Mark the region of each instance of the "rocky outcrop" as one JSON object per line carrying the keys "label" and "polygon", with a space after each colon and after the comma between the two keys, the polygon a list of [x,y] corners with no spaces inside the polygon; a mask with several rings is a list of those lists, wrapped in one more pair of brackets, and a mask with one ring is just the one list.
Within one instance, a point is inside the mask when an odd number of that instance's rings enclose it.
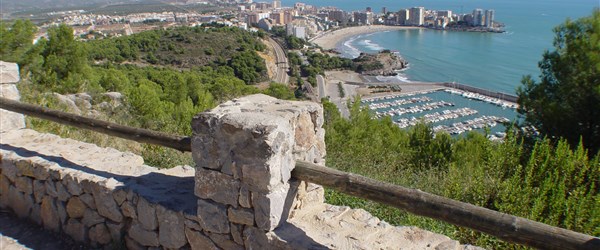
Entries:
{"label": "rocky outcrop", "polygon": [[356,71],[364,75],[385,76],[392,76],[397,75],[397,71],[406,68],[409,63],[398,54],[392,52],[388,50],[384,50],[376,54],[361,53],[359,57],[358,57],[353,60],[355,64]]}

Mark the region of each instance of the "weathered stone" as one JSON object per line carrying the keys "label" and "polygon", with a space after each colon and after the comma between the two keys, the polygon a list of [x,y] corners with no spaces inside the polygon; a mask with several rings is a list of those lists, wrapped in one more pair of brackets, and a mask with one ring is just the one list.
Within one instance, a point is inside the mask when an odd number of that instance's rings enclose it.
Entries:
{"label": "weathered stone", "polygon": [[242,245],[244,244],[243,239],[243,225],[236,224],[234,223],[230,223],[231,233],[233,239],[237,244]]}
{"label": "weathered stone", "polygon": [[62,223],[60,222],[55,200],[49,196],[45,196],[42,200],[41,209],[41,214],[42,222],[45,228],[56,232],[60,231],[60,228]]}
{"label": "weathered stone", "polygon": [[155,230],[158,226],[155,207],[149,203],[143,197],[139,197],[139,198],[137,206],[137,211],[138,219],[140,222],[142,228],[148,230]]}
{"label": "weathered stone", "polygon": [[247,208],[251,208],[251,195],[247,185],[246,185],[242,183],[240,187],[239,200],[240,207],[241,206]]}
{"label": "weathered stone", "polygon": [[30,219],[37,224],[40,225],[42,224],[41,212],[41,208],[40,204],[34,204],[31,211],[29,218]]}
{"label": "weathered stone", "polygon": [[146,250],[147,248],[143,246],[131,238],[129,237],[125,237],[125,241],[127,249],[130,250]]}
{"label": "weathered stone", "polygon": [[17,169],[17,175],[20,176],[34,177],[34,172],[32,167],[31,160],[27,159],[22,159],[24,160],[17,160],[19,161],[15,162],[15,165]]}
{"label": "weathered stone", "polygon": [[211,239],[200,232],[192,229],[186,228],[185,230],[185,234],[189,242],[190,246],[192,250],[216,250],[218,249],[215,244],[211,241]]}
{"label": "weathered stone", "polygon": [[10,203],[9,200],[9,196],[8,192],[10,188],[10,182],[8,178],[2,174],[0,174],[0,207],[5,208],[3,207],[7,207]]}
{"label": "weathered stone", "polygon": [[15,183],[15,185],[19,191],[23,192],[27,194],[33,194],[33,188],[32,179],[28,177],[23,177],[17,177]]}
{"label": "weathered stone", "polygon": [[41,203],[42,200],[45,194],[45,190],[46,190],[44,182],[39,180],[34,180],[33,183],[33,192],[34,198],[36,203]]}
{"label": "weathered stone", "polygon": [[87,207],[78,197],[74,196],[75,197],[70,198],[67,204],[66,209],[69,216],[69,217],[74,218],[79,218],[83,217]]}
{"label": "weathered stone", "polygon": [[64,225],[67,221],[68,217],[68,215],[66,211],[65,203],[59,200],[57,200],[56,203],[56,205],[59,217],[60,222]]}
{"label": "weathered stone", "polygon": [[289,190],[289,184],[282,185],[269,193],[265,195],[260,193],[252,192],[252,202],[255,214],[255,220],[257,227],[266,231],[270,231],[277,227],[281,222],[286,220],[287,216],[284,212],[285,208],[284,206]]}
{"label": "weathered stone", "polygon": [[[23,114],[17,113],[2,109],[0,109],[0,132],[5,132],[13,130],[21,129],[25,128],[25,119]],[[19,101],[20,95],[18,90],[15,84],[0,84],[0,96],[10,99]],[[0,70],[2,74],[0,80],[4,81],[7,74],[5,69]],[[18,77],[18,68],[15,73]],[[4,64],[4,62],[1,63]]]}
{"label": "weathered stone", "polygon": [[140,244],[144,246],[159,246],[159,242],[158,235],[155,231],[149,231],[142,228],[139,223],[134,223],[131,227],[128,232],[129,237],[130,237]]}
{"label": "weathered stone", "polygon": [[14,183],[17,177],[17,173],[18,171],[14,163],[11,161],[7,159],[3,159],[2,162],[2,174],[6,176],[10,181]]}
{"label": "weathered stone", "polygon": [[19,191],[16,187],[10,186],[8,194],[9,198],[9,203],[13,210],[17,215],[17,216],[21,218],[25,218],[29,216],[32,207],[34,203],[33,198],[29,195]]}
{"label": "weathered stone", "polygon": [[51,181],[46,181],[45,184],[46,193],[50,196],[56,198],[58,197],[58,192],[57,190],[54,182],[50,180]]}
{"label": "weathered stone", "polygon": [[101,245],[105,245],[111,242],[111,235],[109,232],[108,228],[103,223],[99,224],[98,224],[90,229],[89,232],[89,237],[91,241],[99,243]]}
{"label": "weathered stone", "polygon": [[182,214],[165,208],[159,205],[156,209],[159,226],[159,241],[161,245],[167,248],[180,248],[187,243],[184,230],[185,228],[184,218]]}
{"label": "weathered stone", "polygon": [[113,242],[121,242],[121,240],[124,234],[124,224],[122,223],[117,223],[109,221],[107,221],[106,224],[107,227],[111,236]]}
{"label": "weathered stone", "polygon": [[122,189],[119,189],[113,192],[113,197],[119,206],[121,206],[126,199],[127,197],[127,193],[126,191]]}
{"label": "weathered stone", "polygon": [[56,182],[56,188],[58,195],[58,199],[61,201],[66,202],[71,196],[67,190],[62,183],[58,182]]}
{"label": "weathered stone", "polygon": [[244,232],[243,230],[244,240],[244,246],[248,249],[270,249],[267,236],[266,237],[265,232],[255,227],[245,227]]}
{"label": "weathered stone", "polygon": [[244,248],[234,242],[229,234],[224,234],[208,233],[209,238],[219,247],[223,249],[234,250],[243,250]]}
{"label": "weathered stone", "polygon": [[86,206],[91,207],[89,208],[96,210],[97,208],[94,199],[92,195],[88,193],[85,193],[80,196],[79,197],[82,202],[86,204]]}
{"label": "weathered stone", "polygon": [[90,180],[86,179],[82,179],[80,182],[81,187],[83,188],[84,192],[88,193],[93,194],[93,187],[98,185]]}
{"label": "weathered stone", "polygon": [[194,220],[186,219],[185,222],[185,226],[188,228],[193,229],[199,231],[203,230],[199,223]]}
{"label": "weathered stone", "polygon": [[82,221],[87,227],[90,227],[97,224],[105,222],[105,218],[101,216],[94,210],[88,208],[88,209],[85,210]]}
{"label": "weathered stone", "polygon": [[69,219],[65,227],[65,233],[72,237],[75,240],[81,242],[86,242],[87,240],[87,229],[82,223],[75,219],[71,218],[72,219]]}
{"label": "weathered stone", "polygon": [[237,209],[230,207],[228,210],[228,217],[230,222],[238,223],[239,224],[250,225],[250,226],[254,225],[254,213],[251,209],[247,209],[241,208]]}
{"label": "weathered stone", "polygon": [[195,189],[195,194],[202,199],[211,199],[219,203],[231,205],[237,207],[238,203],[238,195],[240,183],[231,176],[217,171],[199,168],[196,170]]}
{"label": "weathered stone", "polygon": [[137,219],[137,215],[135,207],[134,207],[130,201],[122,202],[121,209],[124,216],[130,218]]}
{"label": "weathered stone", "polygon": [[198,199],[198,216],[200,220],[201,225],[205,231],[219,233],[229,233],[230,231],[227,215],[227,206],[223,205],[206,200]]}
{"label": "weathered stone", "polygon": [[118,222],[122,222],[123,216],[119,208],[110,191],[99,185],[95,185],[92,187],[93,191],[93,195],[97,209],[98,213],[103,216],[113,221]]}
{"label": "weathered stone", "polygon": [[62,182],[66,187],[67,190],[70,194],[79,196],[80,195],[83,193],[83,190],[78,180],[78,176],[72,174],[65,176],[65,177]]}

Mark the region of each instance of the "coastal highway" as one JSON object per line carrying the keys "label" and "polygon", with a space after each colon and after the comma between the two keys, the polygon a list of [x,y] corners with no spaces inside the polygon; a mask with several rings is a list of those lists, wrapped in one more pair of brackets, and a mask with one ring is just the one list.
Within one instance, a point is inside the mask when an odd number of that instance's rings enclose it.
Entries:
{"label": "coastal highway", "polygon": [[285,52],[283,49],[276,41],[269,37],[267,40],[268,42],[275,52],[277,69],[275,73],[274,74],[273,81],[279,83],[286,84],[286,86],[289,82],[288,70],[289,68],[288,60]]}

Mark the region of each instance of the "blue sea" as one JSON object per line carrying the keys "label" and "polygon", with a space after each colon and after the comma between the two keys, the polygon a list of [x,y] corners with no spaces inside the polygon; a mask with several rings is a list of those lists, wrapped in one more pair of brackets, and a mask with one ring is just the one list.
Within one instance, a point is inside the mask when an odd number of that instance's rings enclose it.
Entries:
{"label": "blue sea", "polygon": [[[506,34],[461,32],[426,30],[408,30],[384,32],[354,37],[339,44],[338,48],[346,57],[355,57],[361,52],[376,52],[383,49],[398,51],[409,63],[409,69],[402,72],[399,78],[415,81],[450,82],[457,82],[491,90],[514,94],[524,75],[539,76],[539,70],[537,66],[545,50],[552,50],[553,28],[562,23],[568,18],[575,19],[590,15],[593,9],[600,6],[600,0],[415,0],[396,1],[388,0],[362,1],[358,0],[305,0],[304,3],[319,6],[335,6],[346,11],[361,10],[371,7],[374,12],[380,12],[383,6],[389,11],[397,11],[402,8],[418,6],[436,10],[451,10],[455,13],[471,13],[474,8],[495,9],[495,21],[505,23]],[[282,0],[283,6],[293,6],[295,1]]]}

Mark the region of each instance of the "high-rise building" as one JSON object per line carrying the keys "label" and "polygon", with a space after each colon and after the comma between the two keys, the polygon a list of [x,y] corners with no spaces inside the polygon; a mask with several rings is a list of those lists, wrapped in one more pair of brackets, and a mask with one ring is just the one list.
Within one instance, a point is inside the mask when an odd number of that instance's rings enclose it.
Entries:
{"label": "high-rise building", "polygon": [[484,13],[482,9],[474,9],[473,12],[473,26],[484,26],[485,24],[485,17]]}
{"label": "high-rise building", "polygon": [[329,12],[329,20],[340,22],[344,22],[347,21],[346,14],[343,10],[334,10]]}
{"label": "high-rise building", "polygon": [[493,26],[495,11],[493,10],[486,10],[485,13],[485,27],[489,28],[493,28]]}
{"label": "high-rise building", "polygon": [[275,9],[281,8],[281,1],[279,0],[274,0],[272,4],[272,8]]}
{"label": "high-rise building", "polygon": [[372,8],[370,7],[366,7],[366,12],[372,12]]}
{"label": "high-rise building", "polygon": [[437,15],[438,17],[442,17],[451,18],[452,16],[452,11],[450,10],[439,10],[441,11],[437,11]]}
{"label": "high-rise building", "polygon": [[386,7],[382,7],[382,14],[386,14],[387,12],[387,8]]}
{"label": "high-rise building", "polygon": [[284,13],[282,12],[272,12],[269,17],[273,20],[273,24],[281,25],[285,24],[284,15]]}
{"label": "high-rise building", "polygon": [[369,25],[373,23],[373,13],[371,12],[355,12],[354,15],[354,21],[360,23],[360,24]]}
{"label": "high-rise building", "polygon": [[293,14],[290,10],[286,10],[284,13],[284,23],[287,24],[292,22],[293,18]]}
{"label": "high-rise building", "polygon": [[408,25],[408,21],[410,16],[410,13],[408,9],[403,9],[399,10],[396,17],[397,17],[397,19],[396,21],[398,25]]}
{"label": "high-rise building", "polygon": [[409,25],[420,26],[422,26],[424,23],[424,7],[414,7],[409,9]]}

